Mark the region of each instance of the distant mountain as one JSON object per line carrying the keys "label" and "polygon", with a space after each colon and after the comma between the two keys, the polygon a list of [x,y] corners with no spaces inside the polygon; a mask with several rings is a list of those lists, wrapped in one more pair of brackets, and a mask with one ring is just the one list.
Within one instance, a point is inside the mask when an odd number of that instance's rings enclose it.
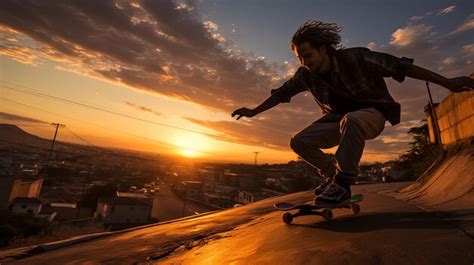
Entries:
{"label": "distant mountain", "polygon": [[[48,139],[45,139],[29,133],[23,130],[19,127],[12,124],[8,124],[0,123],[0,144],[11,144],[20,146],[37,148],[50,149],[52,140]],[[63,142],[57,140],[55,144],[55,149],[58,147],[66,148],[70,151],[79,149],[96,153],[97,152],[111,152],[117,155],[125,155],[140,156],[144,154],[151,155],[156,155],[156,153],[153,153],[135,150],[113,147],[88,146],[70,142]],[[161,159],[170,158],[182,159],[181,158],[172,156],[160,155]]]}
{"label": "distant mountain", "polygon": [[51,140],[41,138],[37,136],[31,134],[23,130],[16,125],[8,124],[0,124],[0,143],[9,143],[14,144],[25,145],[33,147],[44,148],[49,148],[51,144]]}
{"label": "distant mountain", "polygon": [[[29,133],[23,130],[19,127],[15,125],[11,124],[4,124],[0,123],[0,144],[4,143],[18,145],[26,147],[42,148],[50,150],[52,140],[48,139],[45,139]],[[93,147],[69,142],[65,142],[56,140],[55,148],[60,147],[66,148],[71,151],[75,149],[79,149],[94,152],[101,151],[112,152],[118,154],[135,154],[133,155],[143,154],[144,152],[130,150],[118,148],[108,147],[99,147],[95,146]]]}

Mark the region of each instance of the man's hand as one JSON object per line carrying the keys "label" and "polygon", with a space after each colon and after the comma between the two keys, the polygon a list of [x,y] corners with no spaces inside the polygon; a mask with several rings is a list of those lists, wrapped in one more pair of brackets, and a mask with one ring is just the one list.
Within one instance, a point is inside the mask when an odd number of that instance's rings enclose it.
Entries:
{"label": "man's hand", "polygon": [[446,88],[453,92],[455,92],[470,91],[474,89],[474,73],[473,73],[469,76],[471,77],[464,76],[455,78],[447,79],[446,83],[444,85]]}
{"label": "man's hand", "polygon": [[256,115],[257,114],[253,111],[255,110],[249,109],[244,107],[236,110],[231,114],[233,118],[236,114],[238,116],[237,119],[238,121],[241,117],[245,116],[246,117],[252,117]]}

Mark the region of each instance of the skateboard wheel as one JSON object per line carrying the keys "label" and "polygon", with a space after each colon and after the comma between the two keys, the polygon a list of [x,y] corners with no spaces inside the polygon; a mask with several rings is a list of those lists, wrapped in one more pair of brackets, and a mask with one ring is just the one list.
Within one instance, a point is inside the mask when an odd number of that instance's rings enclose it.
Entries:
{"label": "skateboard wheel", "polygon": [[331,220],[333,217],[333,213],[331,209],[324,209],[322,212],[322,217],[326,220]]}
{"label": "skateboard wheel", "polygon": [[351,205],[351,209],[353,213],[354,214],[358,214],[360,211],[360,206],[357,204],[353,204]]}
{"label": "skateboard wheel", "polygon": [[282,218],[283,222],[287,224],[291,224],[291,223],[293,219],[293,217],[291,213],[287,212],[282,214]]}

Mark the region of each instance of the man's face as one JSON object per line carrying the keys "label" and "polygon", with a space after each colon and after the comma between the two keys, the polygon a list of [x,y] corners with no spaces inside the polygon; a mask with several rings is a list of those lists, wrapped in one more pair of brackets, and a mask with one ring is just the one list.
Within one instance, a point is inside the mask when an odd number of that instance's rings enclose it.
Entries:
{"label": "man's face", "polygon": [[297,46],[296,49],[295,53],[301,65],[305,67],[313,73],[318,73],[321,68],[322,64],[322,55],[325,51],[325,47],[323,45],[319,50],[317,49],[312,47],[312,45],[308,42],[303,42],[303,43]]}

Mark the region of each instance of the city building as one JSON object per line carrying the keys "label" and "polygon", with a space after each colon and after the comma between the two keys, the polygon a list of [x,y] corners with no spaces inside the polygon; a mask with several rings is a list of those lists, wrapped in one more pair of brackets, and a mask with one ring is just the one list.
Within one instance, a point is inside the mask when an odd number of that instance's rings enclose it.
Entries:
{"label": "city building", "polygon": [[91,218],[93,215],[92,209],[83,207],[79,208],[76,203],[67,203],[54,202],[48,203],[43,204],[41,211],[50,212],[56,212],[55,221],[67,221],[71,220],[87,218]]}
{"label": "city building", "polygon": [[197,198],[199,198],[198,199],[202,197],[203,185],[204,184],[200,181],[182,181],[178,187],[178,190],[186,194],[186,197]]}
{"label": "city building", "polygon": [[247,204],[255,202],[264,199],[278,195],[282,195],[283,194],[278,192],[267,190],[268,189],[264,189],[260,190],[243,190],[239,191],[238,202],[241,204]]}
{"label": "city building", "polygon": [[0,209],[7,209],[12,201],[17,197],[38,198],[40,193],[43,181],[41,178],[35,176],[23,175],[19,176],[11,175],[2,175],[0,178]]}
{"label": "city building", "polygon": [[17,197],[10,203],[9,209],[13,212],[17,214],[30,214],[38,218],[42,218],[51,221],[55,218],[56,214],[55,212],[48,209],[43,209],[43,203],[40,199],[36,198],[26,197]]}
{"label": "city building", "polygon": [[232,207],[235,203],[234,199],[230,196],[225,194],[221,194],[208,192],[204,192],[204,201],[207,203],[224,208],[227,208]]}
{"label": "city building", "polygon": [[220,182],[220,176],[219,172],[216,171],[214,167],[212,167],[208,166],[197,170],[199,171],[196,173],[198,174],[198,178],[204,182],[204,183],[213,185],[221,183]]}
{"label": "city building", "polygon": [[97,209],[94,218],[99,221],[103,221],[105,227],[118,225],[127,226],[145,224],[150,222],[151,218],[151,205],[146,201],[139,199],[127,197],[115,197],[113,198],[100,198],[98,202]]}
{"label": "city building", "polygon": [[20,214],[24,214],[29,213],[35,215],[37,215],[40,211],[43,203],[40,199],[36,198],[24,197],[17,197],[11,202],[10,206],[10,210],[15,213]]}
{"label": "city building", "polygon": [[254,173],[235,173],[229,170],[226,170],[222,176],[222,184],[223,184],[235,187],[246,188],[253,188],[257,187],[257,183],[256,179],[257,179]]}

